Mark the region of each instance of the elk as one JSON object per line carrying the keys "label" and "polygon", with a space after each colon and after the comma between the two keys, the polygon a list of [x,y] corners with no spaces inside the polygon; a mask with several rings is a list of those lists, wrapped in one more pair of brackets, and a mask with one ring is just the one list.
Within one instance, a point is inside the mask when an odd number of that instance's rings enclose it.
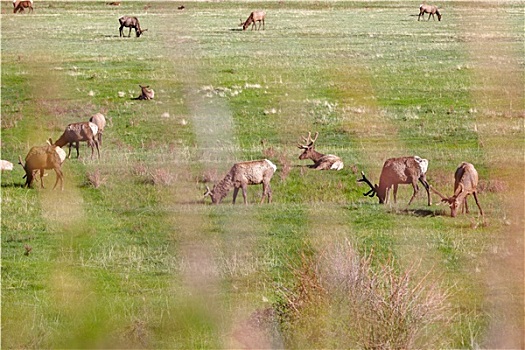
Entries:
{"label": "elk", "polygon": [[428,21],[432,15],[433,20],[435,20],[434,14],[436,14],[438,17],[438,21],[440,21],[442,16],[441,15],[436,5],[429,5],[421,4],[420,7],[420,12],[418,17],[418,21],[419,21],[421,16],[425,17],[424,16],[425,13],[429,13],[429,16],[427,20]]}
{"label": "elk", "polygon": [[266,13],[263,11],[254,11],[252,12],[251,12],[248,18],[243,23],[242,18],[240,19],[241,23],[238,25],[243,27],[243,30],[246,30],[249,25],[252,24],[252,26],[251,30],[253,30],[256,25],[256,22],[259,22],[259,26],[258,26],[257,30],[260,30],[261,24],[262,21],[263,31],[265,28],[265,19]]}
{"label": "elk", "polygon": [[104,129],[106,125],[106,120],[104,115],[100,113],[97,113],[90,117],[89,122],[96,124],[98,128],[97,139],[99,146],[102,146],[102,135],[104,131]]}
{"label": "elk", "polygon": [[71,156],[71,147],[74,142],[77,154],[77,158],[79,158],[79,142],[83,141],[87,141],[88,145],[91,149],[91,158],[93,158],[94,148],[96,147],[98,155],[98,158],[100,158],[99,146],[97,140],[98,126],[91,122],[80,122],[76,123],[72,123],[68,125],[63,133],[60,137],[54,144],[55,146],[62,147],[69,143],[69,149],[68,158],[72,157]]}
{"label": "elk", "polygon": [[414,191],[408,205],[412,203],[419,190],[417,182],[420,181],[426,189],[428,200],[428,205],[431,206],[431,198],[429,190],[429,185],[426,179],[426,172],[428,168],[428,160],[415,156],[391,158],[385,161],[381,172],[379,185],[373,185],[361,171],[362,177],[358,182],[364,182],[370,186],[371,190],[363,195],[373,197],[377,195],[380,204],[386,204],[388,200],[390,188],[393,187],[394,204],[397,202],[397,190],[399,184],[412,184]]}
{"label": "elk", "polygon": [[298,144],[298,148],[304,150],[302,154],[299,157],[300,160],[310,159],[315,163],[312,165],[308,166],[317,170],[341,170],[344,166],[343,162],[340,157],[330,154],[323,154],[315,150],[315,143],[318,137],[319,133],[317,131],[313,140],[311,137],[311,132],[309,132],[307,138],[303,137],[304,144]]}
{"label": "elk", "polygon": [[33,1],[31,0],[23,1],[25,0],[14,0],[13,3],[14,8],[14,12],[12,13],[23,12],[25,8],[29,8],[29,12],[32,12],[33,10]]}
{"label": "elk", "polygon": [[147,29],[141,29],[138,18],[134,17],[123,16],[119,18],[120,27],[119,29],[120,37],[124,36],[123,35],[123,30],[124,26],[129,28],[128,37],[130,37],[131,29],[135,29],[136,35],[136,37],[140,37],[140,35],[144,33],[143,32],[147,31]]}
{"label": "elk", "polygon": [[207,185],[204,196],[210,196],[213,204],[219,204],[233,187],[234,188],[233,199],[233,204],[235,204],[236,199],[239,189],[242,189],[245,206],[247,202],[246,190],[248,185],[254,185],[263,184],[263,191],[260,203],[262,204],[267,196],[269,204],[272,200],[272,193],[270,183],[271,179],[277,168],[272,162],[267,159],[243,162],[234,164],[226,176],[214,186],[211,191]]}
{"label": "elk", "polygon": [[44,170],[53,169],[57,176],[53,190],[57,185],[60,180],[62,191],[63,189],[63,175],[61,167],[65,159],[65,152],[59,147],[51,143],[53,142],[49,139],[47,146],[36,146],[31,148],[26,157],[24,162],[21,156],[19,156],[19,164],[24,168],[26,181],[24,186],[30,187],[38,170],[40,173],[40,177],[41,187],[45,189],[43,180],[44,174]]}
{"label": "elk", "polygon": [[150,88],[148,84],[148,86],[143,86],[139,84],[139,86],[141,89],[141,95],[134,99],[137,100],[148,100],[153,99],[155,94],[153,89]]}
{"label": "elk", "polygon": [[470,163],[462,162],[458,167],[455,172],[454,194],[451,197],[447,197],[443,195],[431,186],[430,189],[439,196],[441,197],[442,202],[448,203],[451,209],[451,217],[456,217],[457,213],[457,209],[461,206],[463,212],[469,213],[467,201],[467,196],[472,194],[479,209],[480,215],[483,216],[483,212],[478,200],[477,194],[478,174],[474,166]]}

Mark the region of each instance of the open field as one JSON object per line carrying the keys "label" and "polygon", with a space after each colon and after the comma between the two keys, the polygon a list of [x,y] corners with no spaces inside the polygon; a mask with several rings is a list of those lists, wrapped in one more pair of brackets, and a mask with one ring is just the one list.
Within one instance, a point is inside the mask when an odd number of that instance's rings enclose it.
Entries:
{"label": "open field", "polygon": [[[2,116],[1,157],[14,163],[32,147],[58,138],[67,124],[85,120],[98,111],[108,118],[100,160],[92,160],[84,143],[79,157],[64,162],[65,191],[50,190],[56,176],[52,170],[44,180],[47,188],[25,189],[22,166],[1,174],[2,301],[2,348],[480,348],[524,348],[524,339],[524,116],[524,1],[445,2],[442,21],[417,21],[419,1],[245,1],[189,2],[159,1],[123,1],[120,6],[108,6],[105,1],[37,1],[34,13],[13,14],[12,2],[1,2]],[[379,205],[377,198],[364,197],[365,186],[357,183],[362,169],[376,183],[386,158],[417,154],[431,161],[426,179],[442,192],[452,195],[455,169],[463,160],[475,164],[480,176],[479,195],[484,218],[469,197],[470,212],[451,219],[447,205],[427,205],[423,189],[409,208],[410,186],[400,186],[397,204]],[[258,205],[261,186],[250,186],[247,205],[231,205],[231,194],[217,207],[201,195],[237,161],[268,158],[279,167],[272,181],[273,203]],[[309,132],[320,132],[316,150],[339,155],[346,163],[343,171],[312,171],[299,158],[298,141]],[[122,15],[137,16],[146,31],[142,37],[119,38],[118,18]],[[241,32],[237,23],[255,9],[267,10],[266,30]],[[138,101],[139,83],[155,89],[155,100]]]}

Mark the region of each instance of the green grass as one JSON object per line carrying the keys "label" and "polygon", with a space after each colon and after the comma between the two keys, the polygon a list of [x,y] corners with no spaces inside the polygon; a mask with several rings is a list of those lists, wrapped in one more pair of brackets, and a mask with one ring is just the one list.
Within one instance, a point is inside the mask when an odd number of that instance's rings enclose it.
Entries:
{"label": "green grass", "polygon": [[[414,283],[430,272],[434,283],[449,292],[442,324],[434,322],[414,344],[426,348],[522,347],[523,315],[523,100],[523,2],[481,2],[482,11],[473,11],[472,3],[458,2],[443,4],[443,21],[417,21],[419,2],[349,1],[187,2],[182,12],[176,3],[127,1],[117,8],[101,2],[37,2],[34,14],[12,14],[12,3],[3,1],[2,9],[2,118],[1,157],[14,163],[33,146],[58,137],[68,123],[86,120],[98,111],[108,118],[100,160],[90,160],[87,147],[81,147],[81,157],[64,162],[65,191],[52,191],[53,171],[44,180],[48,189],[24,189],[21,166],[2,174],[2,348],[196,348],[285,347],[334,348],[363,346],[354,340],[358,333],[338,296],[306,303],[301,320],[290,318],[289,298],[309,286],[300,278],[305,262],[336,258],[333,247],[349,243],[361,257],[371,256],[372,272],[391,265],[398,274],[419,263],[411,278]],[[417,154],[430,160],[428,180],[442,192],[452,193],[454,168],[462,161],[473,162],[480,174],[480,200],[486,215],[482,220],[470,199],[471,213],[450,218],[446,206],[427,207],[422,193],[410,208],[405,207],[412,190],[401,185],[397,204],[380,206],[375,198],[362,197],[366,187],[356,182],[362,169],[376,183],[386,158]],[[231,205],[231,194],[218,207],[203,199],[204,179],[221,179],[235,161],[269,157],[279,168],[272,181],[274,203],[258,206],[261,187],[248,188],[249,206]],[[317,150],[342,156],[346,167],[338,172],[320,172],[307,168],[296,145],[309,132],[320,131]],[[146,31],[141,38],[119,38],[117,18],[122,15],[137,15]],[[268,12],[265,31],[239,31],[236,25],[257,7]],[[254,326],[249,320],[269,308],[283,313],[272,330]],[[154,101],[131,100],[140,93],[138,84],[149,84],[155,91]],[[96,171],[101,186],[91,184]]]}

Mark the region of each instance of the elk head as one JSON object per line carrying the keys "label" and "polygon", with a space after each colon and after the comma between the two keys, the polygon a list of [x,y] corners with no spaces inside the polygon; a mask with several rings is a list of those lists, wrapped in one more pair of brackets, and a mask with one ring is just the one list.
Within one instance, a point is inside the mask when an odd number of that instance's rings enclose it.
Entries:
{"label": "elk head", "polygon": [[[377,184],[373,185],[366,177],[363,171],[361,172],[362,178],[357,181],[360,182],[364,182],[369,185],[371,189],[367,192],[362,195],[367,196],[368,196],[372,198],[377,195],[378,186]],[[381,197],[380,199],[380,203],[382,203]]]}
{"label": "elk head", "polygon": [[144,32],[148,30],[147,28],[145,29],[137,29],[136,32],[136,37],[140,37]]}
{"label": "elk head", "polygon": [[311,137],[311,132],[309,132],[307,138],[303,137],[303,142],[304,140],[305,144],[298,144],[298,148],[304,150],[302,154],[299,156],[299,160],[310,159],[315,155],[315,142],[317,139],[319,134],[317,131],[313,140]]}
{"label": "elk head", "polygon": [[206,196],[210,196],[213,204],[217,204],[221,202],[222,198],[219,194],[215,193],[215,188],[211,190],[210,189],[207,185],[206,187],[206,191],[203,196],[204,196],[205,199]]}

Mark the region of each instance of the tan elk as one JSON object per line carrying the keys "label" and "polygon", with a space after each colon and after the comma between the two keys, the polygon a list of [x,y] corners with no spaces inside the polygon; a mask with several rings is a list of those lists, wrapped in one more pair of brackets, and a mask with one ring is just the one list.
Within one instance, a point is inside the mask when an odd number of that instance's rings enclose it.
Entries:
{"label": "tan elk", "polygon": [[409,206],[416,196],[419,190],[418,181],[422,183],[427,193],[428,201],[428,205],[431,206],[431,198],[429,190],[429,185],[426,179],[426,174],[428,167],[428,160],[415,156],[391,158],[385,161],[381,172],[379,185],[374,185],[368,180],[362,171],[362,178],[357,182],[364,182],[370,186],[371,190],[363,195],[373,197],[377,194],[380,204],[387,204],[390,190],[393,186],[393,191],[394,203],[397,203],[397,192],[399,184],[411,184],[414,190],[413,194],[408,204]]}
{"label": "tan elk", "polygon": [[14,12],[12,13],[23,12],[24,12],[24,9],[27,8],[29,9],[29,12],[33,12],[33,1],[31,0],[15,0],[14,2],[13,0]]}
{"label": "tan elk", "polygon": [[102,145],[102,135],[104,131],[106,124],[106,120],[104,115],[100,113],[97,113],[90,117],[89,122],[96,124],[98,128],[98,131],[96,135],[99,146],[100,148]]}
{"label": "tan elk", "polygon": [[298,148],[304,150],[302,154],[299,157],[300,160],[310,159],[315,163],[309,167],[319,170],[340,170],[344,168],[344,164],[340,157],[330,154],[323,154],[315,150],[315,143],[319,135],[317,131],[313,140],[311,137],[311,132],[309,132],[307,138],[303,137],[304,144],[298,144]]}
{"label": "tan elk", "polygon": [[436,5],[429,5],[421,4],[420,7],[420,12],[418,17],[418,21],[419,21],[421,16],[425,17],[424,16],[425,13],[429,13],[429,16],[427,20],[429,20],[432,15],[433,20],[435,20],[434,14],[436,14],[438,17],[438,21],[440,21],[442,16],[441,15]]}
{"label": "tan elk", "polygon": [[136,37],[140,37],[147,29],[141,29],[139,21],[137,17],[135,17],[123,16],[119,18],[120,27],[119,28],[120,37],[124,36],[123,34],[123,30],[124,26],[129,28],[128,37],[130,37],[131,30],[135,28]]}
{"label": "tan elk", "polygon": [[226,176],[214,186],[211,191],[207,185],[204,196],[210,196],[213,204],[219,204],[233,187],[234,188],[233,199],[233,204],[235,204],[236,199],[239,189],[242,189],[244,204],[247,204],[247,197],[246,193],[248,185],[254,185],[263,184],[263,191],[260,203],[262,204],[267,196],[269,204],[272,200],[272,193],[270,183],[271,179],[277,168],[271,161],[265,159],[263,160],[248,161],[234,164]]}
{"label": "tan elk", "polygon": [[263,11],[255,11],[251,12],[248,18],[243,23],[242,18],[240,19],[241,23],[238,25],[243,27],[243,30],[246,30],[251,23],[252,25],[251,31],[256,26],[256,22],[259,22],[259,26],[258,26],[257,30],[260,30],[261,24],[262,22],[263,31],[265,28],[265,19],[266,13]]}
{"label": "tan elk", "polygon": [[24,162],[21,156],[19,156],[19,164],[24,168],[26,181],[24,186],[30,187],[34,179],[37,172],[40,172],[40,177],[41,187],[44,188],[44,184],[43,179],[45,170],[54,169],[57,177],[53,190],[57,185],[59,181],[61,184],[61,188],[63,191],[63,175],[61,167],[65,159],[65,152],[60,147],[53,145],[51,140],[51,138],[46,146],[36,146],[31,148],[26,157]]}
{"label": "tan elk", "polygon": [[478,178],[478,174],[475,168],[471,163],[464,162],[459,165],[455,172],[455,176],[454,193],[450,198],[443,195],[431,186],[431,190],[441,197],[442,202],[448,203],[451,209],[451,217],[456,217],[458,208],[461,206],[463,211],[469,212],[467,201],[467,196],[472,194],[479,209],[481,215],[483,216],[483,212],[478,200],[477,192]]}
{"label": "tan elk", "polygon": [[94,148],[97,150],[98,158],[100,158],[100,154],[99,147],[97,139],[98,127],[97,125],[91,122],[78,122],[76,123],[72,123],[68,125],[63,133],[60,137],[54,144],[55,145],[61,147],[65,146],[67,144],[69,145],[69,149],[68,158],[72,157],[71,156],[71,146],[75,144],[77,155],[77,159],[79,156],[79,142],[83,142],[86,141],[88,145],[91,149],[91,158],[93,158]]}
{"label": "tan elk", "polygon": [[155,94],[154,90],[149,87],[151,86],[143,86],[139,84],[139,86],[141,89],[141,94],[134,100],[149,100],[153,99]]}

